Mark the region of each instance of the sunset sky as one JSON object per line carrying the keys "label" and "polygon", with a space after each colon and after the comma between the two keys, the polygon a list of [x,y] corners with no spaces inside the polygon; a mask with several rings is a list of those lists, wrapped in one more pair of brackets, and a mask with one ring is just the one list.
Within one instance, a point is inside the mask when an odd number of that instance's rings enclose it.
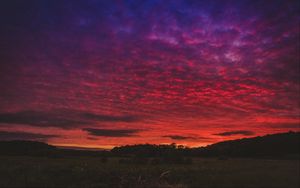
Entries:
{"label": "sunset sky", "polygon": [[176,143],[193,147],[205,145],[225,140],[291,131],[299,131],[300,115],[299,28],[300,14],[299,2],[291,0],[272,1],[262,0],[257,1],[251,0],[214,0],[210,1],[192,0],[85,0],[78,1],[67,0],[3,0],[0,6],[0,49],[0,140],[36,140],[56,145],[109,148],[120,145],[145,143],[158,144]]}

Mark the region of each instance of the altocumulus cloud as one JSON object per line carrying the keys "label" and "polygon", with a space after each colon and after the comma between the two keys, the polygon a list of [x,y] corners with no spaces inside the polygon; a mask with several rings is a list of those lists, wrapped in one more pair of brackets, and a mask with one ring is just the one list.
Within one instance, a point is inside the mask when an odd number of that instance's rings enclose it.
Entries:
{"label": "altocumulus cloud", "polygon": [[39,127],[57,127],[65,129],[68,129],[85,123],[84,121],[76,120],[71,119],[66,117],[63,115],[54,113],[35,111],[19,111],[21,112],[1,113],[0,116],[0,123],[11,124],[21,124]]}
{"label": "altocumulus cloud", "polygon": [[95,136],[112,137],[132,137],[137,135],[135,134],[142,131],[138,129],[101,129],[89,128],[85,128],[81,130],[83,130],[89,133],[89,135]]}
{"label": "altocumulus cloud", "polygon": [[161,137],[169,138],[173,140],[194,140],[201,141],[199,140],[205,141],[210,140],[212,139],[208,137],[194,136],[196,137],[192,136],[188,136],[176,135],[165,135]]}
{"label": "altocumulus cloud", "polygon": [[134,116],[125,115],[123,116],[117,116],[107,115],[99,114],[87,113],[83,113],[82,116],[83,117],[87,119],[99,121],[117,122],[133,122],[138,121],[138,118]]}
{"label": "altocumulus cloud", "polygon": [[88,112],[83,111],[71,110],[54,110],[49,112],[39,111],[26,111],[12,112],[0,113],[0,124],[20,124],[33,126],[38,127],[56,127],[64,129],[70,129],[78,127],[82,125],[88,124],[92,124],[98,122],[131,122],[138,121],[137,117],[128,115],[120,116],[101,114],[96,114]]}
{"label": "altocumulus cloud", "polygon": [[162,137],[166,137],[174,140],[183,140],[194,139],[198,139],[194,137],[185,136],[175,135],[166,135]]}
{"label": "altocumulus cloud", "polygon": [[232,131],[224,132],[214,134],[212,135],[221,136],[227,136],[238,135],[242,135],[247,136],[254,135],[255,133],[251,131],[245,130],[240,130],[236,131]]}
{"label": "altocumulus cloud", "polygon": [[15,132],[4,131],[0,131],[0,140],[30,140],[45,141],[51,138],[55,138],[60,136],[55,135],[43,134],[33,133],[25,132],[13,131]]}

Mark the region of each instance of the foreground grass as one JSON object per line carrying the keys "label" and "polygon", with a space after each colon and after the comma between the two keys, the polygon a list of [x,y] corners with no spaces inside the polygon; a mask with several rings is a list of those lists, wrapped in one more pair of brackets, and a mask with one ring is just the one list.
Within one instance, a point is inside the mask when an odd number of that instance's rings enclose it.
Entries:
{"label": "foreground grass", "polygon": [[125,187],[142,188],[163,187],[178,188],[195,187],[203,188],[224,187],[229,188],[233,187],[246,188],[268,187],[299,188],[299,161],[275,160],[237,159],[224,160],[208,159],[193,159],[193,164],[160,164],[156,165],[150,164],[119,164],[119,159],[115,158],[110,158],[106,163],[97,158],[71,158],[57,159],[33,157],[2,157],[0,159],[0,187],[75,187],[100,188],[104,187],[121,188]]}

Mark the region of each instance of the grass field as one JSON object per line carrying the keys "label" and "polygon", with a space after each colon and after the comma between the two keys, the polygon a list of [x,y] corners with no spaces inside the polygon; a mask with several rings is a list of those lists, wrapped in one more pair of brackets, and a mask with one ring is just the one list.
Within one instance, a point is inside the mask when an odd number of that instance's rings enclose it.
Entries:
{"label": "grass field", "polygon": [[101,160],[101,158],[64,158],[60,159],[36,157],[6,157],[2,156],[0,159],[0,187],[84,187],[93,188],[102,187],[123,188],[127,187],[140,188],[147,187],[151,188],[158,187],[183,188],[190,187],[209,188],[213,187],[217,188],[224,187],[255,188],[260,187],[273,188],[271,187],[294,188],[299,188],[299,161],[277,160],[239,159],[220,160],[214,159],[206,159],[194,158],[192,164],[127,164],[119,163],[120,158],[110,158],[106,161]]}

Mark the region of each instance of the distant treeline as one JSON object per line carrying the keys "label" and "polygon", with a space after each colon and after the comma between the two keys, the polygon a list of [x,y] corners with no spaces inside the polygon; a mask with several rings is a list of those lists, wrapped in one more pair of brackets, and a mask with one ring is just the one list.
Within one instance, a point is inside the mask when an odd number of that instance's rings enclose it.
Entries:
{"label": "distant treeline", "polygon": [[63,149],[40,142],[28,141],[0,141],[0,155],[27,155],[34,156],[57,157],[66,157],[89,156],[98,157],[96,156],[105,157],[134,157],[145,158],[149,157],[154,158],[171,158],[175,156],[180,157],[222,157],[229,158],[227,157],[252,158],[270,158],[293,159],[297,159],[300,155],[300,132],[290,132],[286,133],[282,133],[258,137],[241,139],[221,142],[204,147],[194,148],[190,148],[175,144],[165,145],[142,144],[136,145],[127,145],[113,148],[111,151],[91,151],[83,150]]}

